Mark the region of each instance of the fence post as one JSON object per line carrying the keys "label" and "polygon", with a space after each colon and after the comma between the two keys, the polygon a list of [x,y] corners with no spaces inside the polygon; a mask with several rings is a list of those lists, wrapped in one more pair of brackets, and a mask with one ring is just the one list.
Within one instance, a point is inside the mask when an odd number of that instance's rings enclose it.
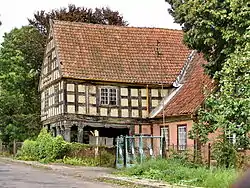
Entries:
{"label": "fence post", "polygon": [[0,142],[0,152],[3,152],[3,143],[1,139]]}
{"label": "fence post", "polygon": [[115,163],[117,169],[118,167],[119,153],[119,142],[118,144],[119,140],[119,135],[116,139],[116,158]]}
{"label": "fence post", "polygon": [[128,159],[128,150],[127,137],[128,139],[127,134],[124,138],[124,159],[125,167],[127,167]]}
{"label": "fence post", "polygon": [[95,149],[95,159],[97,159],[99,151],[98,152],[99,148],[99,131],[97,130],[94,131],[95,141],[96,146]]}
{"label": "fence post", "polygon": [[208,147],[208,167],[210,170],[211,164],[211,145],[209,142]]}
{"label": "fence post", "polygon": [[140,160],[140,164],[142,164],[143,158],[142,154],[143,156],[143,152],[142,139],[142,135],[140,135],[139,142],[139,146]]}
{"label": "fence post", "polygon": [[13,145],[13,154],[15,157],[16,153],[16,140],[14,138]]}

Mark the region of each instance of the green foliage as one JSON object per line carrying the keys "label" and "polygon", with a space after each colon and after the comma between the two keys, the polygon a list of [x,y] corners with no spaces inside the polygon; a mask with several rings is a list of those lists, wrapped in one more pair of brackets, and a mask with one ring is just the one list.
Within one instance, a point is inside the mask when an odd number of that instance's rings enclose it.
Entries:
{"label": "green foliage", "polygon": [[78,143],[71,143],[65,142],[61,136],[54,137],[49,133],[48,133],[46,129],[42,129],[36,140],[25,140],[20,151],[18,151],[17,155],[17,159],[24,160],[34,160],[42,162],[42,163],[57,162],[74,165],[93,166],[101,166],[112,167],[114,166],[115,156],[107,151],[103,148],[99,148],[99,154],[96,158],[93,154],[94,148],[90,146]]}
{"label": "green foliage", "polygon": [[72,158],[68,157],[64,157],[62,161],[64,164],[68,164],[76,166],[97,166],[99,165],[99,161],[96,159],[92,157],[93,158],[88,157],[90,158],[75,158],[77,157]]}
{"label": "green foliage", "polygon": [[214,144],[213,151],[212,153],[216,161],[218,166],[221,167],[232,168],[236,167],[237,163],[238,156],[237,151],[233,144],[226,138],[222,136],[221,135],[221,139],[220,139]]}
{"label": "green foliage", "polygon": [[101,166],[110,167],[114,167],[115,159],[115,155],[109,152],[104,149],[101,149],[100,153],[99,154],[99,165]]}
{"label": "green foliage", "polygon": [[218,71],[222,69],[223,65],[238,46],[242,46],[244,43],[243,37],[250,24],[250,2],[247,0],[212,0],[208,1],[200,0],[166,0],[171,6],[170,13],[174,18],[176,23],[178,23],[182,26],[185,33],[184,38],[185,43],[191,48],[202,52],[209,63],[207,69],[210,75],[214,75]]}
{"label": "green foliage", "polygon": [[47,133],[46,129],[42,129],[40,133],[35,141],[27,140],[23,143],[21,150],[18,157],[20,159],[27,160],[38,160],[44,162],[49,162],[54,161],[57,159],[62,159],[66,154],[69,149],[69,143],[65,142],[61,136],[57,136],[56,138],[52,137],[52,135],[48,133]]}
{"label": "green foliage", "polygon": [[[250,33],[249,31],[243,36],[245,44],[237,49],[236,50],[225,63],[221,71],[216,73],[216,77],[220,77],[219,90],[207,99],[203,108],[199,112],[199,122],[195,124],[191,133],[191,138],[195,138],[197,136],[202,143],[206,143],[208,140],[208,133],[217,131],[221,131],[222,139],[218,140],[217,155],[220,164],[232,166],[232,162],[236,160],[233,151],[237,148],[241,148],[248,149],[250,141],[247,135],[250,130],[250,53],[249,55],[250,47]],[[236,134],[236,143],[233,145],[228,143],[227,137],[233,136],[231,134]],[[229,154],[232,155],[231,157],[224,158]],[[231,154],[227,151],[232,151]],[[224,161],[226,158],[228,161]]]}
{"label": "green foliage", "polygon": [[40,100],[38,92],[38,83],[37,81],[39,77],[38,71],[40,68],[41,63],[40,62],[43,57],[44,42],[43,39],[38,31],[32,27],[27,27],[27,26],[20,29],[14,29],[9,33],[4,35],[4,41],[0,50],[0,85],[1,89],[0,96],[0,125],[1,139],[5,142],[10,142],[15,139],[20,141],[37,136],[40,130]]}
{"label": "green foliage", "polygon": [[209,170],[204,167],[200,166],[199,167],[195,166],[189,166],[191,165],[181,161],[177,160],[170,159],[172,160],[154,160],[148,161],[141,165],[126,169],[118,173],[123,175],[140,177],[150,179],[161,180],[165,181],[169,183],[179,184],[183,184],[202,187],[219,188],[224,187],[228,187],[234,181],[237,176],[237,172],[232,169],[215,169]]}
{"label": "green foliage", "polygon": [[37,153],[38,155],[38,150],[36,141],[30,140],[25,140],[20,151],[17,154],[17,158],[23,158],[23,160],[37,160],[39,159]]}

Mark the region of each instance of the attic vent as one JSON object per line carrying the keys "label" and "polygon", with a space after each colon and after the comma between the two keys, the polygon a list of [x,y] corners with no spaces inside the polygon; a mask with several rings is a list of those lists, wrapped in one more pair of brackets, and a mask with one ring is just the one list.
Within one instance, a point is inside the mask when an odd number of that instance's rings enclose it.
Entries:
{"label": "attic vent", "polygon": [[156,51],[157,56],[163,55],[162,54],[160,47],[160,42],[161,41],[157,40]]}

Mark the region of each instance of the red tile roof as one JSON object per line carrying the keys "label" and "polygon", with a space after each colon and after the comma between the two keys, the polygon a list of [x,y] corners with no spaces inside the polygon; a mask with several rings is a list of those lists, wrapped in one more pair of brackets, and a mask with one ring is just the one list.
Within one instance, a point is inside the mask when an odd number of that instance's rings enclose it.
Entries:
{"label": "red tile roof", "polygon": [[[184,85],[182,87],[178,92],[169,102],[165,107],[165,116],[175,116],[192,114],[196,112],[196,111],[203,102],[205,98],[204,92],[210,92],[214,87],[214,85],[212,81],[209,76],[204,73],[204,69],[202,65],[207,63],[204,59],[201,54],[196,54],[194,58],[191,63],[187,73],[185,77]],[[162,117],[162,113],[157,116],[158,117]]]}
{"label": "red tile roof", "polygon": [[170,84],[174,82],[191,51],[182,42],[183,35],[182,31],[165,29],[151,28],[142,28],[99,25],[95,24],[78,23],[59,21],[54,21],[53,30],[62,70],[63,77],[81,79],[121,82],[131,83],[152,84],[157,84],[161,83]]}

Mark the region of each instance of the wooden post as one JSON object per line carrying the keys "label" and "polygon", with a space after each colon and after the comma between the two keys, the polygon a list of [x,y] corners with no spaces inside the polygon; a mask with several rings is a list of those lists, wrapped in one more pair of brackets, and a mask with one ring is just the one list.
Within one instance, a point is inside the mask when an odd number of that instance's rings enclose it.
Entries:
{"label": "wooden post", "polygon": [[97,130],[95,130],[94,133],[96,143],[95,152],[95,158],[99,157],[98,156],[98,152],[99,146],[98,148],[99,142],[99,131]]}
{"label": "wooden post", "polygon": [[3,152],[3,144],[1,139],[0,142],[0,152]]}
{"label": "wooden post", "polygon": [[149,89],[147,84],[146,91],[146,103],[147,113],[149,117],[150,112],[150,108],[149,99],[150,101],[149,96]]}
{"label": "wooden post", "polygon": [[15,157],[16,153],[16,140],[14,138],[13,145],[13,154]]}
{"label": "wooden post", "polygon": [[209,142],[208,147],[208,167],[210,170],[211,164],[211,145]]}

